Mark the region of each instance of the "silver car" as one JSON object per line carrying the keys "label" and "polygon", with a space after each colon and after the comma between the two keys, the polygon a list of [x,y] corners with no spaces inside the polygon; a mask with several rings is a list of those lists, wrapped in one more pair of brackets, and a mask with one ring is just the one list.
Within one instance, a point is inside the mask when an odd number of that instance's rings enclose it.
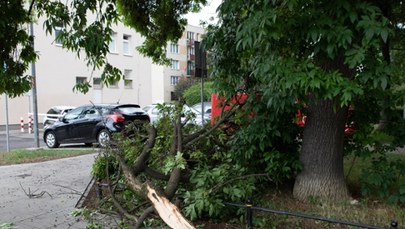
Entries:
{"label": "silver car", "polygon": [[[204,111],[204,116],[208,117],[210,120],[211,116],[211,102],[204,102],[202,103],[198,103],[193,105],[192,108],[200,112],[200,114],[203,110]],[[203,106],[203,109],[202,108]]]}
{"label": "silver car", "polygon": [[44,117],[43,122],[43,124],[44,128],[49,125],[52,124],[71,110],[75,108],[76,107],[70,106],[54,106],[49,109]]}
{"label": "silver car", "polygon": [[[195,118],[191,120],[188,121],[189,124],[194,124],[200,126],[202,126],[210,122],[210,118],[206,116],[202,117],[201,112],[193,108],[186,105],[183,106],[183,111],[185,114],[190,112],[194,114]],[[147,112],[150,118],[151,125],[152,124],[158,123],[157,122],[161,115],[160,113],[161,113],[158,107],[158,104],[153,104],[143,107],[142,109]],[[172,104],[165,104],[165,106],[175,106]],[[186,121],[186,117],[182,117],[182,121]]]}

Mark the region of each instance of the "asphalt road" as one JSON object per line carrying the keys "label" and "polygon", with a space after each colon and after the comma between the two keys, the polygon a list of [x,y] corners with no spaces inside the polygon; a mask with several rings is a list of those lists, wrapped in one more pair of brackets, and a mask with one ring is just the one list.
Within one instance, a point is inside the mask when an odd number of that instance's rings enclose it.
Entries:
{"label": "asphalt road", "polygon": [[[37,146],[36,142],[35,141],[35,135],[32,133],[30,134],[26,132],[22,132],[18,130],[9,130],[9,143],[10,149],[29,148],[36,148]],[[0,131],[0,151],[5,151],[7,148],[7,135],[6,131]],[[45,147],[45,144],[42,139],[42,131],[40,131],[39,134],[39,146],[41,147]]]}
{"label": "asphalt road", "polygon": [[[14,129],[10,129],[8,134],[9,138],[9,144],[10,150],[25,148],[37,148],[37,145],[35,141],[35,134],[31,133],[26,132],[28,131],[22,132],[20,130]],[[5,152],[7,149],[7,136],[6,131],[2,127],[0,130],[0,152]],[[90,148],[92,147],[87,147],[82,144],[69,144],[67,145],[61,145],[60,148]],[[42,148],[46,148],[46,144],[43,141],[42,130],[40,130],[39,133],[39,147]]]}

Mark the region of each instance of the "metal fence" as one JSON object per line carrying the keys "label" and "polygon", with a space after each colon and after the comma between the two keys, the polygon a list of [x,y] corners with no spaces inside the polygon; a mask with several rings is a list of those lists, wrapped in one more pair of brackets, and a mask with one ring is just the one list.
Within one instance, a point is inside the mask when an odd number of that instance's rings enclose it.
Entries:
{"label": "metal fence", "polygon": [[[236,203],[224,202],[225,206],[232,206],[246,209],[246,228],[251,229],[253,228],[253,211],[260,211],[267,212],[280,215],[284,215],[302,218],[310,220],[315,220],[322,221],[334,224],[338,224],[352,226],[360,228],[377,229],[386,229],[388,228],[376,226],[363,224],[344,221],[327,218],[316,216],[307,215],[302,213],[285,211],[272,209],[259,207],[255,207],[251,201],[249,201],[245,204],[240,204]],[[397,229],[398,225],[397,221],[391,221],[389,229]]]}

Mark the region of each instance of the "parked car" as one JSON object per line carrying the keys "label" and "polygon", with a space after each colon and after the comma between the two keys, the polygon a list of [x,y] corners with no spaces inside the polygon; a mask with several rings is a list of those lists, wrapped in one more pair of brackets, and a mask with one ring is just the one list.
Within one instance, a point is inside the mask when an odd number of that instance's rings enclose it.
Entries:
{"label": "parked car", "polygon": [[[205,116],[202,118],[201,112],[193,108],[186,105],[184,105],[183,108],[183,112],[184,114],[190,112],[192,112],[195,116],[194,120],[189,120],[188,123],[190,124],[194,124],[199,126],[203,126],[205,124],[209,122],[209,117]],[[142,109],[149,115],[151,124],[155,124],[158,120],[160,117],[160,112],[157,104],[152,104],[144,107]],[[186,117],[182,117],[182,121],[186,121]],[[166,104],[164,105],[171,106],[175,106],[172,104]],[[203,122],[204,119],[204,124]]]}
{"label": "parked car", "polygon": [[71,110],[75,108],[76,107],[70,106],[52,106],[47,112],[43,119],[43,125],[44,127],[53,123],[59,119],[61,117],[67,113]]}
{"label": "parked car", "polygon": [[87,105],[81,106],[70,111],[53,124],[46,126],[43,136],[43,140],[49,148],[57,148],[60,144],[71,143],[84,143],[87,145],[94,143],[98,143],[101,147],[105,147],[108,143],[112,133],[121,131],[133,121],[138,120],[142,122],[149,122],[150,120],[146,112],[141,109],[139,105],[133,104],[97,104],[93,105]]}
{"label": "parked car", "polygon": [[206,116],[210,118],[211,118],[211,102],[204,102],[202,103],[198,103],[193,105],[192,108],[200,112],[201,114],[202,110],[202,105],[204,105],[204,116]]}

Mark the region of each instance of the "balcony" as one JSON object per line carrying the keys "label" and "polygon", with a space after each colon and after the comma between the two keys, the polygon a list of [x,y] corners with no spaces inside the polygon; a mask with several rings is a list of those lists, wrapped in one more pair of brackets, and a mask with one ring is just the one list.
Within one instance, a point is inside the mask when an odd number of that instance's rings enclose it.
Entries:
{"label": "balcony", "polygon": [[194,46],[194,39],[187,39],[187,45],[192,46]]}
{"label": "balcony", "polygon": [[195,71],[193,70],[187,70],[187,76],[194,76],[195,75]]}
{"label": "balcony", "polygon": [[194,61],[195,59],[195,55],[193,54],[188,54],[187,56],[187,60],[190,61]]}

